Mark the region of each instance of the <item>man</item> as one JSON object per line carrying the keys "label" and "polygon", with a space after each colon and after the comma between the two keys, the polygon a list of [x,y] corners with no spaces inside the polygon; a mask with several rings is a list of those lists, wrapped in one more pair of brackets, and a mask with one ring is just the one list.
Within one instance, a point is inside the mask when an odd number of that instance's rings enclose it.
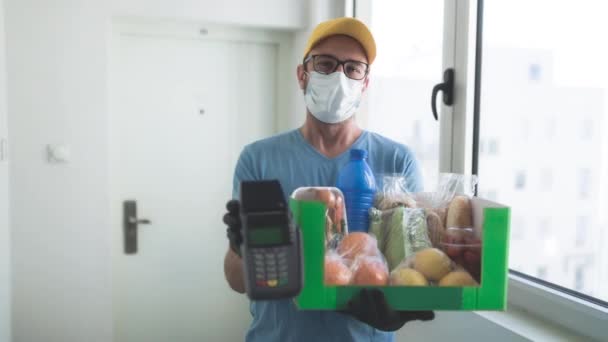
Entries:
{"label": "man", "polygon": [[[297,78],[307,106],[305,123],[301,128],[247,145],[242,152],[236,167],[233,186],[233,198],[238,198],[239,183],[244,180],[279,179],[287,198],[299,186],[334,186],[339,170],[348,160],[351,147],[368,151],[368,162],[375,174],[396,173],[405,175],[411,192],[420,192],[422,179],[417,161],[407,147],[374,133],[365,131],[358,127],[354,118],[363,94],[368,87],[370,66],[376,55],[375,43],[370,31],[362,22],[352,18],[338,18],[321,23],[313,31],[305,48],[303,63],[297,66]],[[389,308],[381,291],[364,290],[350,303],[348,308],[340,312],[298,310],[292,300],[265,301],[251,302],[250,309],[253,320],[246,337],[247,341],[261,342],[308,341],[393,341],[393,332],[411,320],[431,320],[434,316],[433,312],[398,312]],[[231,288],[240,293],[244,293],[243,266],[239,253],[241,240],[238,202],[234,200],[228,203],[228,213],[224,216],[230,242],[224,265],[226,278]]]}

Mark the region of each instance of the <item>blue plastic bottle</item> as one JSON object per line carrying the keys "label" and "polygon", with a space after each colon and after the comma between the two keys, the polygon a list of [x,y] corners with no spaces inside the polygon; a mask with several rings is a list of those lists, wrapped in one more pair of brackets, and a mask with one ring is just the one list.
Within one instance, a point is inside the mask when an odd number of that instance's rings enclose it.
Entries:
{"label": "blue plastic bottle", "polygon": [[352,149],[350,152],[350,160],[339,172],[336,186],[341,190],[345,198],[346,215],[349,232],[368,232],[369,228],[369,209],[372,207],[376,189],[375,179],[372,171],[366,161],[367,151],[359,149]]}

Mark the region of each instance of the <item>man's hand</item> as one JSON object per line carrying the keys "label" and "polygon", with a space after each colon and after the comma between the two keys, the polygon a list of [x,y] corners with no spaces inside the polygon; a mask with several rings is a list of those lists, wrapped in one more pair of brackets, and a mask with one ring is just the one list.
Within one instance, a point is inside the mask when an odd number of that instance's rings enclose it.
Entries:
{"label": "man's hand", "polygon": [[223,221],[227,226],[227,236],[229,240],[231,250],[237,254],[237,255],[241,256],[241,249],[240,247],[243,241],[241,231],[240,208],[240,204],[238,200],[232,200],[227,203],[226,207],[228,211],[224,216]]}
{"label": "man's hand", "polygon": [[227,203],[226,207],[228,212],[223,216],[223,221],[227,226],[227,236],[229,240],[229,249],[224,260],[224,271],[226,279],[232,289],[239,293],[244,293],[245,291],[243,264],[241,257],[240,247],[243,241],[241,231],[240,208],[239,201],[235,200],[232,200]]}
{"label": "man's hand", "polygon": [[347,308],[341,312],[348,314],[354,317],[358,320],[367,324],[377,329],[385,331],[395,331],[399,329],[406,323],[414,320],[429,321],[434,319],[434,311],[397,311],[392,309],[387,302],[383,293],[377,289],[362,289],[348,304]]}

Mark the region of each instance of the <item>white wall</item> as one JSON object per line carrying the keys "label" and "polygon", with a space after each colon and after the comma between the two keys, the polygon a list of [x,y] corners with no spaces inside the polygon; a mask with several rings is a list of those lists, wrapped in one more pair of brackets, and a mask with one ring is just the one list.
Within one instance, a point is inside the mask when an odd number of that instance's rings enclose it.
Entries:
{"label": "white wall", "polygon": [[111,0],[112,15],[124,16],[167,18],[213,22],[218,23],[286,29],[298,29],[305,26],[306,16],[306,10],[308,6],[308,1],[294,0],[257,0],[253,1],[243,0],[224,0],[220,2],[214,0]]}
{"label": "white wall", "polygon": [[[117,1],[108,4],[103,1],[83,0],[38,1],[34,0],[5,0],[6,22],[8,111],[11,164],[12,245],[13,337],[15,342],[45,341],[50,342],[110,341],[112,335],[109,206],[108,196],[106,104],[107,41],[111,16],[151,16],[242,24],[289,29],[298,28],[307,17],[302,8],[306,3],[296,0],[270,0],[264,1],[232,0],[219,6],[216,1]],[[72,160],[66,164],[48,164],[44,156],[45,146],[50,143],[65,143],[71,147]]]}
{"label": "white wall", "polygon": [[[110,308],[110,257],[107,192],[106,107],[105,8],[102,1],[58,1],[6,0],[6,10],[8,104],[11,150],[11,175],[13,291],[13,336],[16,341],[107,341],[111,339]],[[72,161],[66,164],[48,164],[44,156],[45,145],[50,143],[67,143],[72,148]]]}
{"label": "white wall", "polygon": [[279,128],[283,130],[296,128],[303,124],[306,114],[306,109],[302,91],[299,87],[296,77],[296,71],[297,65],[301,63],[303,58],[303,51],[312,30],[318,23],[335,17],[344,16],[345,12],[345,0],[309,0],[307,9],[306,7],[303,13],[304,19],[301,27],[293,33],[293,49],[290,62],[292,63],[288,77],[292,81],[287,84],[291,96],[289,100],[291,109],[290,113],[285,113],[285,117],[280,122]]}
{"label": "white wall", "polygon": [[[3,151],[0,149],[0,341],[10,341],[11,337],[10,321],[10,264],[9,203],[8,180],[8,164],[7,155],[3,155]],[[6,111],[5,56],[4,9],[4,2],[0,0],[0,144],[6,140],[8,131],[7,128]]]}

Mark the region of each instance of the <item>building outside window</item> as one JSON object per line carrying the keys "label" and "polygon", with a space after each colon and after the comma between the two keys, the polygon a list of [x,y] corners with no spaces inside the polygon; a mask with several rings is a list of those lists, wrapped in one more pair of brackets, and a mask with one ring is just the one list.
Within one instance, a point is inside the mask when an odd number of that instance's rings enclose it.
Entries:
{"label": "building outside window", "polygon": [[521,170],[519,171],[517,171],[515,175],[515,189],[519,190],[523,190],[525,188],[526,184],[526,176],[525,171]]}

